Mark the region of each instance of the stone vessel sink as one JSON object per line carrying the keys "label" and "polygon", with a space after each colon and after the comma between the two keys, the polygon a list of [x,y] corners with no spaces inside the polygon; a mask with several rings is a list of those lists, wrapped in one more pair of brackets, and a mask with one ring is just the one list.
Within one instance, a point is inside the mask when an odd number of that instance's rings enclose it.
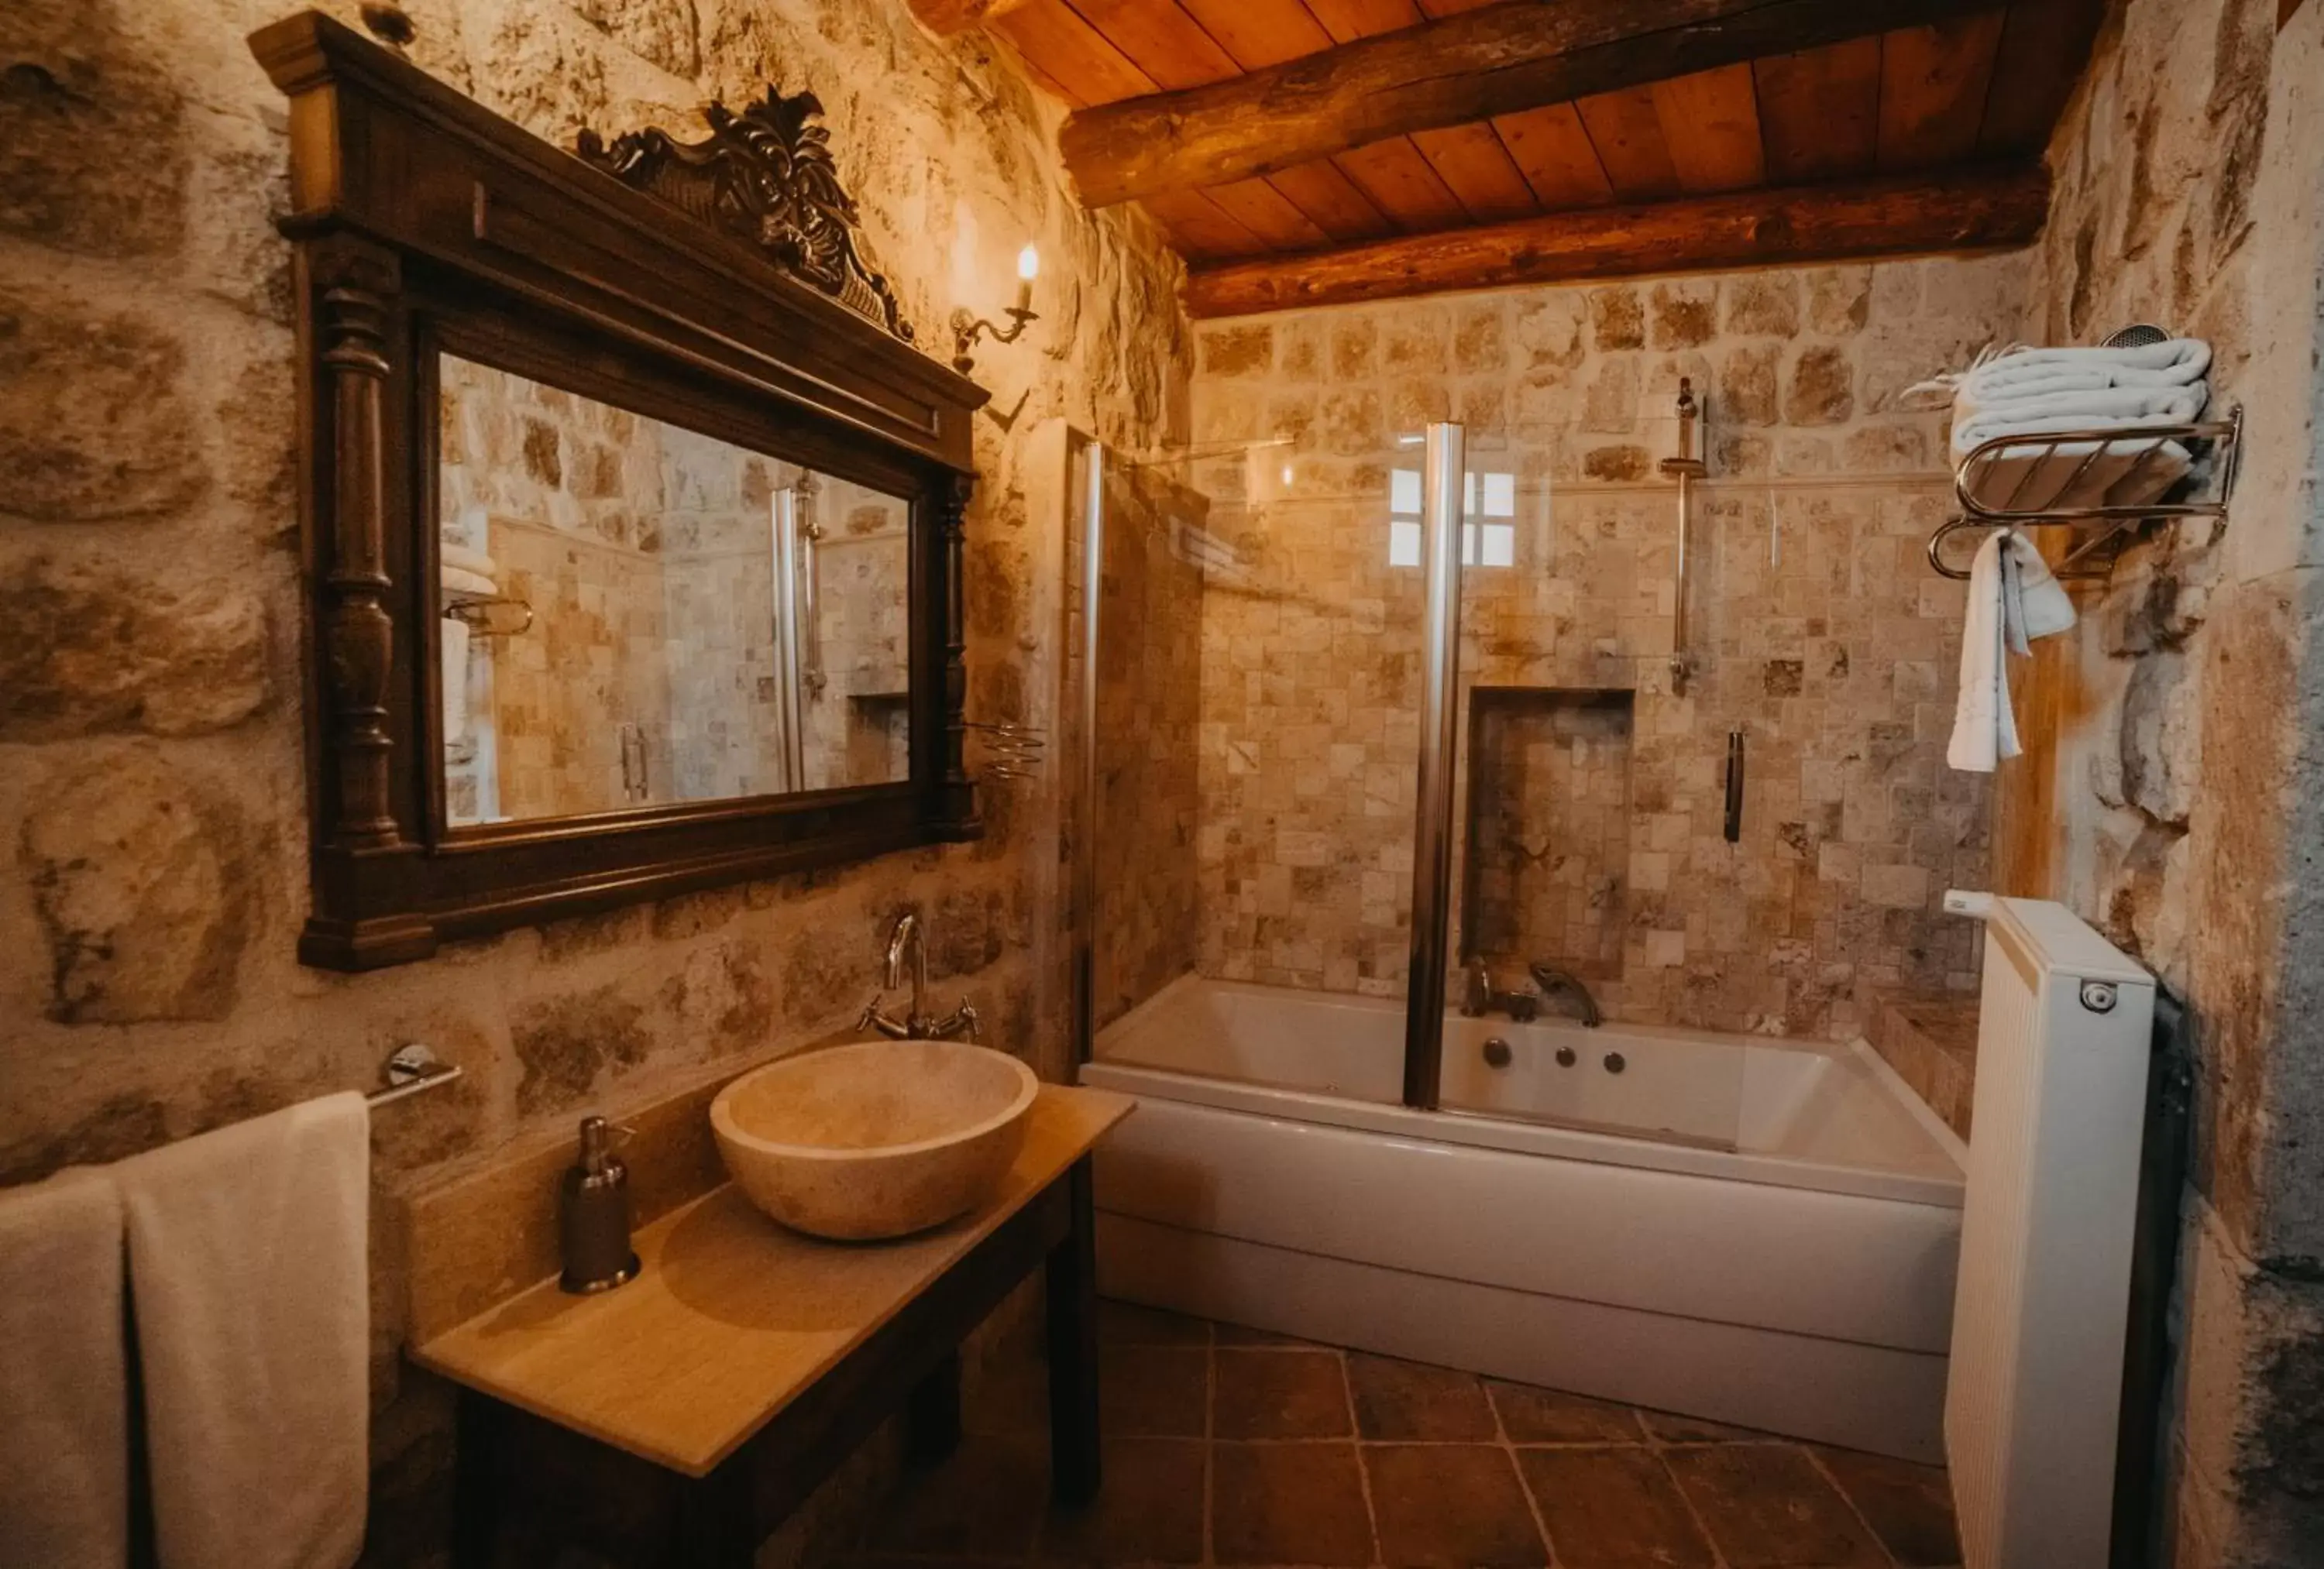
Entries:
{"label": "stone vessel sink", "polygon": [[1038,1080],[1026,1064],[1000,1051],[954,1041],[877,1040],[786,1057],[745,1074],[723,1088],[711,1106],[711,1124],[727,1171],[758,1207],[778,1222],[812,1234],[843,1241],[899,1237],[938,1225],[979,1206],[1007,1170],[1020,1147]]}

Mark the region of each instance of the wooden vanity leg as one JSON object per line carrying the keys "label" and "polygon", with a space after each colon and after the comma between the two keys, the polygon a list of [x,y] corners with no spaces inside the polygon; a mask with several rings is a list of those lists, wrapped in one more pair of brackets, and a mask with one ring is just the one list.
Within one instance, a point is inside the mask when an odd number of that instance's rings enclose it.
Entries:
{"label": "wooden vanity leg", "polygon": [[675,1563],[684,1569],[752,1569],[759,1543],[752,1504],[751,1477],[747,1464],[732,1456],[705,1478],[682,1482],[678,1497]]}
{"label": "wooden vanity leg", "polygon": [[915,1464],[934,1464],[950,1455],[958,1445],[962,1430],[961,1381],[963,1365],[956,1347],[915,1385],[907,1401],[907,1455]]}
{"label": "wooden vanity leg", "polygon": [[1095,1496],[1101,1482],[1097,1326],[1092,1161],[1085,1153],[1067,1172],[1070,1221],[1066,1235],[1050,1251],[1047,1264],[1047,1307],[1053,1485],[1056,1499],[1065,1503],[1082,1503]]}
{"label": "wooden vanity leg", "polygon": [[496,1546],[500,1483],[500,1429],[495,1401],[465,1389],[457,1396],[451,1549],[453,1569],[491,1569]]}

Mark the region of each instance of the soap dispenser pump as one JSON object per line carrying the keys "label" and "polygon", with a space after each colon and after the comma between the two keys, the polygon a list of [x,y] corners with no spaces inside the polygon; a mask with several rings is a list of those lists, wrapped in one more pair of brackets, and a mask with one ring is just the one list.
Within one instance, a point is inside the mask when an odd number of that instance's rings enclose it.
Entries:
{"label": "soap dispenser pump", "polygon": [[580,1122],[578,1162],[565,1173],[561,1186],[560,1220],[561,1289],[569,1293],[592,1294],[610,1289],[636,1277],[641,1265],[631,1243],[632,1200],[627,1167],[612,1153],[614,1130],[602,1115],[592,1115]]}

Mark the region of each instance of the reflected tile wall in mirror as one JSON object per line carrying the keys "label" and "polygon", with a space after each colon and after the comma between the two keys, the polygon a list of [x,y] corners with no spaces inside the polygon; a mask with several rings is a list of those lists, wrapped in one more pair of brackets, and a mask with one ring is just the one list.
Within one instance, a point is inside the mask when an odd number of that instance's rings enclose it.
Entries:
{"label": "reflected tile wall in mirror", "polygon": [[908,503],[902,499],[496,369],[446,354],[439,372],[442,692],[447,818],[454,826],[900,781],[908,776]]}

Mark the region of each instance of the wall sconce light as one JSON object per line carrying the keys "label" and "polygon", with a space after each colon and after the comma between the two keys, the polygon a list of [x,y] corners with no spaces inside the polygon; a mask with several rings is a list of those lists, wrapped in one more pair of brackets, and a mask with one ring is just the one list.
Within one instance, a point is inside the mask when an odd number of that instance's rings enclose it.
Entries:
{"label": "wall sconce light", "polygon": [[982,317],[972,318],[965,308],[956,309],[952,319],[956,341],[953,367],[965,376],[973,370],[972,350],[980,338],[989,336],[994,344],[1006,344],[1017,341],[1028,323],[1039,318],[1031,307],[1032,282],[1038,273],[1039,259],[1037,245],[1028,243],[1019,253],[1017,271],[1019,280],[1015,303],[1005,311],[1012,324],[1004,329]]}

